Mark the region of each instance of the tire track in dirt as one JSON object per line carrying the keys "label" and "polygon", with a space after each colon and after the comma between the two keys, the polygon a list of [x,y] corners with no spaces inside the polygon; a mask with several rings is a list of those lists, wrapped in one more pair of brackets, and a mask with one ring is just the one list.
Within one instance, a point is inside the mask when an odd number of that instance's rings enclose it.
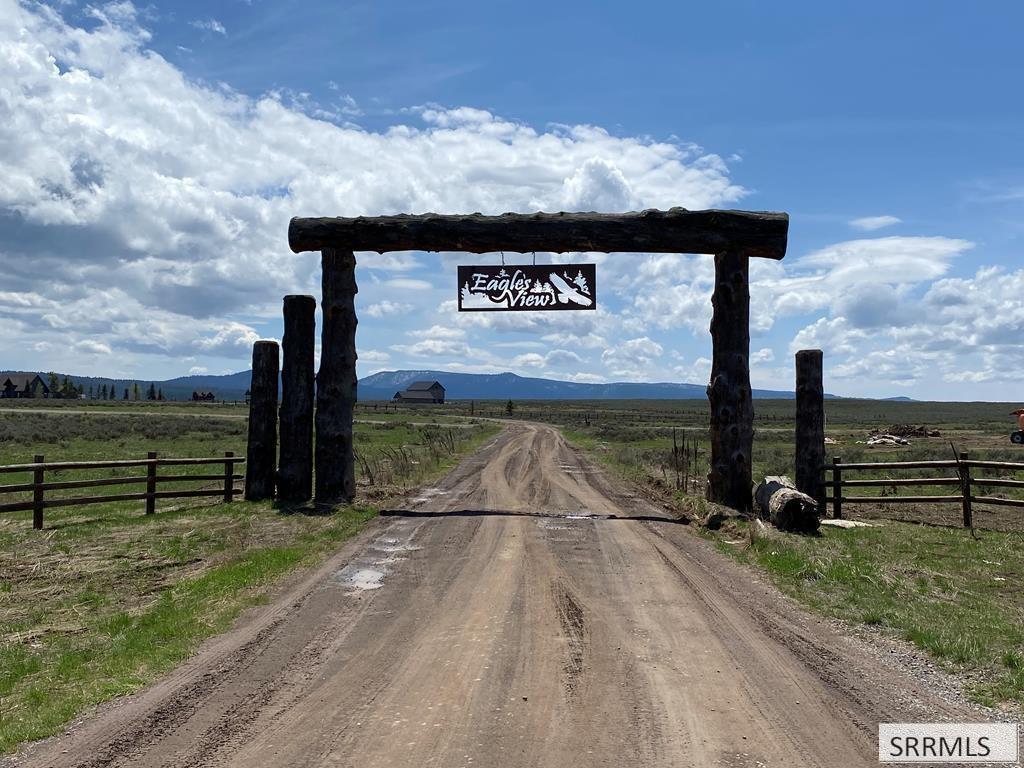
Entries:
{"label": "tire track in dirt", "polygon": [[874,765],[877,721],[971,718],[971,714],[929,693],[827,625],[809,616],[687,531],[685,526],[618,484],[568,446],[557,430],[523,423],[502,433],[403,509],[390,512],[321,567],[227,634],[205,645],[197,657],[148,690],[102,708],[64,736],[30,747],[14,762],[26,766],[357,766],[363,768],[418,766],[845,766]]}

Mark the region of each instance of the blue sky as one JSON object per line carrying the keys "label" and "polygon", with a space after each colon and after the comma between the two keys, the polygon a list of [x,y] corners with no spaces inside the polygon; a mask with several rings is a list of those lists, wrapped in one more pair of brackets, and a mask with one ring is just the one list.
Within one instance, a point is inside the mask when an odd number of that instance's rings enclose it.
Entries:
{"label": "blue sky", "polygon": [[[398,212],[730,207],[787,211],[791,216],[790,249],[782,264],[754,264],[752,349],[754,386],[791,388],[793,350],[816,345],[826,350],[828,390],[848,395],[1013,400],[1024,355],[1024,165],[1020,3],[497,3],[357,3],[289,2],[38,4],[0,0],[0,81],[14,86],[0,93],[0,267],[0,313],[10,331],[0,342],[0,367],[149,378],[244,369],[253,339],[280,336],[280,296],[318,290],[316,257],[290,255],[283,232],[290,215],[368,215]],[[600,312],[460,317],[453,310],[456,263],[496,263],[498,256],[368,254],[359,258],[360,375],[395,367],[498,371],[570,379],[707,381],[710,262],[707,256],[569,255],[570,260],[599,262]]]}

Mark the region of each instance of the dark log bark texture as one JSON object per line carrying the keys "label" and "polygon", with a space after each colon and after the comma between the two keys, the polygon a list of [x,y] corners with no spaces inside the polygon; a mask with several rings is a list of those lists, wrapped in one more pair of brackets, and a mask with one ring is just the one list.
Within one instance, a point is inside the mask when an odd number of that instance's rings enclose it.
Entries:
{"label": "dark log bark texture", "polygon": [[347,218],[292,218],[289,228],[289,244],[294,253],[340,247],[357,251],[466,251],[476,253],[505,251],[514,252],[618,252],[720,253],[729,251],[742,252],[744,256],[782,259],[786,250],[788,230],[787,213],[720,210],[689,211],[678,207],[667,211],[651,210],[618,214],[580,213],[507,213],[499,216],[434,214]]}
{"label": "dark log bark texture", "polygon": [[253,348],[245,487],[245,500],[256,501],[273,497],[277,455],[277,420],[279,364],[279,345],[273,341],[256,341]]}
{"label": "dark log bark texture", "polygon": [[820,526],[817,500],[812,497],[797,490],[790,479],[784,476],[768,476],[756,487],[755,498],[762,518],[767,519],[778,529],[789,531],[812,532],[817,531]]}
{"label": "dark log bark texture", "polygon": [[322,253],[322,296],[321,303],[323,318],[320,367],[316,388],[315,495],[317,503],[331,504],[341,502],[348,503],[355,497],[353,434],[353,410],[357,394],[356,361],[356,332],[357,322],[354,300],[357,290],[355,275],[356,260],[353,251],[325,248]]}
{"label": "dark log bark texture", "polygon": [[795,395],[796,418],[795,429],[795,477],[797,490],[817,500],[820,510],[824,511],[824,478],[822,468],[825,464],[824,421],[823,354],[821,350],[801,350],[795,354],[795,370],[796,374]]}
{"label": "dark log bark texture", "polygon": [[753,409],[749,373],[749,263],[746,252],[734,252],[715,255],[716,282],[712,299],[713,315],[710,328],[713,346],[711,379],[707,389],[711,410],[710,426],[711,464],[708,476],[707,499],[744,512],[750,511],[752,503],[752,473]]}
{"label": "dark log bark texture", "polygon": [[280,451],[278,477],[278,499],[299,502],[312,499],[313,453],[315,318],[316,301],[313,296],[291,295],[283,297],[284,332],[282,347],[283,356],[280,419]]}

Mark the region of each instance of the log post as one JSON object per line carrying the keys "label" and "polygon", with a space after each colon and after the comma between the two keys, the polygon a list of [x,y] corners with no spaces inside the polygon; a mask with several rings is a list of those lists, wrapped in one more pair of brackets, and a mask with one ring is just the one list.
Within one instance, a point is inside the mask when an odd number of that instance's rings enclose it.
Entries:
{"label": "log post", "polygon": [[824,421],[823,356],[822,350],[799,350],[795,356],[796,379],[795,394],[796,420],[795,425],[795,486],[797,490],[815,499],[823,512],[824,504],[823,467],[825,463]]}
{"label": "log post", "polygon": [[235,455],[233,451],[225,451],[223,491],[224,491],[224,502],[229,503],[233,502],[234,492],[234,457]]}
{"label": "log post", "polygon": [[[38,467],[33,472],[33,481],[34,485],[33,492],[33,528],[39,530],[43,529],[44,519],[44,492],[43,485],[45,477],[45,470]],[[41,466],[45,461],[44,455],[35,455],[34,459],[34,463]]]}
{"label": "log post", "polygon": [[284,332],[282,347],[283,359],[280,416],[280,452],[278,478],[278,498],[297,502],[308,501],[312,496],[313,450],[315,315],[316,302],[313,296],[291,295],[283,297]]}
{"label": "log post", "polygon": [[971,487],[972,483],[969,460],[969,453],[965,451],[958,456],[958,473],[960,477],[961,484],[962,504],[963,526],[969,529],[973,529],[972,498],[972,491]]}
{"label": "log post", "polygon": [[763,517],[769,519],[772,524],[781,530],[791,531],[812,532],[817,531],[820,524],[818,514],[818,503],[816,499],[799,491],[787,476],[768,476],[758,485],[754,495]]}
{"label": "log post", "polygon": [[279,345],[273,341],[256,341],[253,348],[250,408],[249,413],[247,455],[244,498],[252,502],[273,497],[277,447],[277,416],[279,361]]}
{"label": "log post", "polygon": [[355,496],[354,458],[352,424],[357,391],[356,364],[356,332],[357,322],[354,300],[357,289],[355,274],[356,259],[352,251],[325,249],[322,253],[322,293],[321,304],[323,317],[320,366],[316,389],[315,440],[315,498],[318,503],[350,502]]}
{"label": "log post", "polygon": [[838,456],[834,456],[832,460],[832,484],[833,506],[833,519],[842,519],[843,514],[842,511],[842,476],[841,469],[842,459]]}
{"label": "log post", "polygon": [[711,452],[708,478],[707,499],[743,512],[749,512],[752,507],[752,469],[753,411],[749,372],[749,308],[748,257],[742,252],[726,252],[715,255],[715,286],[712,299],[713,313],[710,328],[713,346],[712,370],[707,392],[711,408],[710,431]]}
{"label": "log post", "polygon": [[146,504],[145,514],[149,515],[155,513],[157,482],[157,460],[158,456],[157,452],[150,451],[147,455],[148,460],[147,469]]}

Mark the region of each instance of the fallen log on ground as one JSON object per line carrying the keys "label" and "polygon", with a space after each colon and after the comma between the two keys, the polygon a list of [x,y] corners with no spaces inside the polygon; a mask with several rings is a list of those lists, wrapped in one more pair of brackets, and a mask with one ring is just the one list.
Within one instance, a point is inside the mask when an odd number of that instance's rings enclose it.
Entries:
{"label": "fallen log on ground", "polygon": [[756,487],[755,498],[762,517],[768,520],[777,528],[781,530],[807,532],[818,531],[819,525],[817,502],[813,498],[797,490],[791,480],[784,476],[768,476]]}

